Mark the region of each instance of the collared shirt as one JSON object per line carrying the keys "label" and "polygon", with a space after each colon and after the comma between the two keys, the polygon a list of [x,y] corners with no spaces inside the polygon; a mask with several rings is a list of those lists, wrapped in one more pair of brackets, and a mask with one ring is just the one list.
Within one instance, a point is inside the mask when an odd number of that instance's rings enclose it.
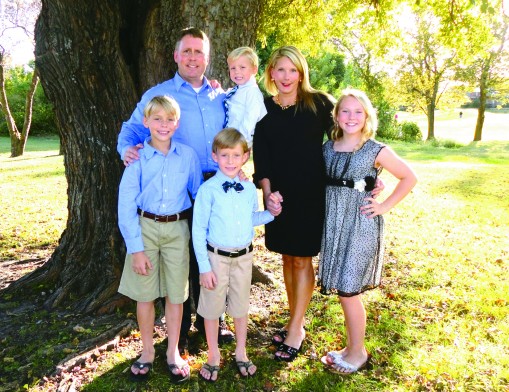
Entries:
{"label": "collared shirt", "polygon": [[181,108],[180,124],[172,139],[192,147],[198,156],[202,171],[217,171],[217,165],[212,158],[212,141],[216,134],[222,129],[224,121],[224,109],[223,105],[224,93],[221,89],[215,90],[210,86],[208,79],[204,78],[203,85],[197,94],[195,89],[176,72],[175,77],[153,87],[144,93],[136,108],[128,121],[123,123],[118,139],[117,150],[123,160],[127,148],[143,142],[149,134],[149,130],[143,126],[143,111],[146,105],[154,96],[163,95],[168,95],[174,98]]}
{"label": "collared shirt", "polygon": [[271,222],[274,218],[268,210],[258,212],[258,199],[256,189],[253,183],[247,181],[241,182],[245,190],[238,192],[230,188],[225,194],[222,185],[225,181],[240,181],[238,177],[232,179],[218,171],[214,177],[204,183],[199,189],[194,206],[193,215],[193,225],[192,240],[200,273],[209,272],[211,268],[206,246],[208,242],[220,248],[240,248],[249,245],[254,237],[254,227]]}
{"label": "collared shirt", "polygon": [[259,88],[254,75],[244,85],[240,85],[236,93],[229,99],[228,116],[228,121],[227,126],[237,129],[243,134],[247,141],[250,149],[252,145],[254,131],[257,122],[263,118],[267,112],[264,102],[263,96]]}
{"label": "collared shirt", "polygon": [[150,137],[144,141],[144,148],[140,150],[140,159],[125,168],[119,188],[118,215],[120,230],[126,243],[128,253],[143,251],[144,248],[137,209],[160,215],[173,215],[191,207],[191,202],[188,192],[195,198],[199,187],[202,182],[201,170],[194,150],[187,146],[172,140],[170,150],[166,156],[162,153],[148,144]]}

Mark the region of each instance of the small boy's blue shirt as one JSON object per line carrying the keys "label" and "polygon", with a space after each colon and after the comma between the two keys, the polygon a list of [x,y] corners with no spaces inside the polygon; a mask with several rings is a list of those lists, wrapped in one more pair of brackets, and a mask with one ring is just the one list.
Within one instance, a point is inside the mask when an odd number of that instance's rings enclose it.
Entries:
{"label": "small boy's blue shirt", "polygon": [[231,188],[225,193],[222,186],[224,182],[240,181],[238,177],[232,179],[218,170],[215,175],[201,186],[198,192],[194,206],[193,215],[193,226],[192,239],[200,273],[212,271],[207,251],[207,243],[211,243],[220,248],[239,248],[250,245],[254,237],[254,227],[271,222],[274,218],[269,211],[258,211],[258,198],[255,185],[251,182],[245,181],[241,183],[245,190],[238,192]]}
{"label": "small boy's blue shirt", "polygon": [[119,227],[125,241],[128,253],[143,252],[144,248],[137,209],[160,215],[173,215],[191,207],[191,200],[188,191],[194,199],[202,182],[202,173],[197,155],[192,148],[172,140],[170,150],[166,156],[162,153],[148,144],[151,139],[149,136],[144,143],[144,148],[139,150],[140,158],[125,168],[119,187],[118,213]]}

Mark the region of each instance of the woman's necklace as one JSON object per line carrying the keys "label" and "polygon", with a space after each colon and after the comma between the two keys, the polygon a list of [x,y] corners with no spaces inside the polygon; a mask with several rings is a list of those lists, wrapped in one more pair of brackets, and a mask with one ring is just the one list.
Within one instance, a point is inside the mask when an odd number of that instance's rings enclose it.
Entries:
{"label": "woman's necklace", "polygon": [[284,110],[285,110],[296,104],[297,100],[297,98],[293,101],[294,102],[288,105],[282,105],[279,100],[279,94],[274,97],[275,103],[279,105],[283,111]]}

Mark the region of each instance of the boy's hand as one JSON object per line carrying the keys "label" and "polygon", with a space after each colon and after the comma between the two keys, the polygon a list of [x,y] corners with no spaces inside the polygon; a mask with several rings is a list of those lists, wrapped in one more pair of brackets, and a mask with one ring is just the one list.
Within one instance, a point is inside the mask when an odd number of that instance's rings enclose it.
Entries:
{"label": "boy's hand", "polygon": [[265,200],[266,206],[269,211],[273,216],[277,216],[281,213],[282,209],[281,203],[283,202],[283,198],[279,192],[280,191],[275,191],[277,192],[273,192],[268,195]]}
{"label": "boy's hand", "polygon": [[139,155],[138,150],[142,148],[143,148],[143,144],[140,143],[135,146],[132,146],[128,147],[124,155],[124,159],[123,161],[125,166],[128,166],[133,162],[139,159]]}
{"label": "boy's hand", "polygon": [[212,271],[208,271],[210,272],[201,273],[199,278],[201,286],[207,289],[212,290],[216,287],[217,283],[217,278],[214,272]]}
{"label": "boy's hand", "polygon": [[137,274],[144,275],[149,275],[148,270],[152,270],[154,268],[153,267],[150,261],[146,255],[142,250],[141,252],[137,252],[132,254],[132,267],[133,271]]}
{"label": "boy's hand", "polygon": [[375,198],[384,190],[385,186],[384,182],[378,177],[377,178],[375,183],[375,187],[371,192],[372,197]]}

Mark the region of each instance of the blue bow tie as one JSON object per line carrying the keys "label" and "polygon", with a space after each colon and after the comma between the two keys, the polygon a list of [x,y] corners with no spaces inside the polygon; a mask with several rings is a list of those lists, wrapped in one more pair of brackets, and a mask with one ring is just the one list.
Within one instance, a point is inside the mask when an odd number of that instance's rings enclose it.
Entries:
{"label": "blue bow tie", "polygon": [[229,189],[232,188],[237,192],[240,192],[245,189],[244,188],[241,184],[234,181],[235,182],[231,182],[225,181],[222,185],[223,189],[225,193],[228,192]]}

